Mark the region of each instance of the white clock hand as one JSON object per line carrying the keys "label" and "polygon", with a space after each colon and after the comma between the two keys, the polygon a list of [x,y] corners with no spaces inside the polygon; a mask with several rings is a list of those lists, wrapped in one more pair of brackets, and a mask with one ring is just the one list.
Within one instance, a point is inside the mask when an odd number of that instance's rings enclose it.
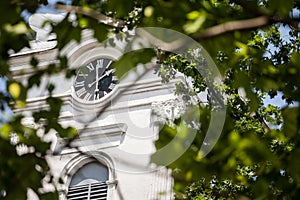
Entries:
{"label": "white clock hand", "polygon": [[[98,78],[93,82],[89,84],[88,83],[88,87],[92,87],[91,86],[105,77],[109,75],[116,70],[112,69],[109,69],[111,70],[105,71],[105,72],[102,76]],[[97,87],[96,88],[97,90]]]}
{"label": "white clock hand", "polygon": [[[99,67],[100,67],[98,63],[97,62],[96,69],[96,81],[98,78],[98,71]],[[96,90],[98,90],[98,84],[96,84]],[[90,85],[89,87],[91,87]]]}
{"label": "white clock hand", "polygon": [[[94,100],[96,100],[97,99],[99,94],[98,95],[99,91],[98,84],[96,84],[96,87],[94,96]],[[100,67],[99,61],[98,63],[97,61],[96,68],[96,81],[98,78],[98,70]],[[91,87],[90,84],[87,86]]]}

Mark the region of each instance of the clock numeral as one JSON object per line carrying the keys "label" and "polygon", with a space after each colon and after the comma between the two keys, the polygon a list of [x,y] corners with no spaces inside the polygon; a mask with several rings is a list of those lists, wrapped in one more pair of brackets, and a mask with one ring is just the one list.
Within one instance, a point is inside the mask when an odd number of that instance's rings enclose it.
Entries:
{"label": "clock numeral", "polygon": [[85,88],[83,87],[81,88],[77,91],[76,92],[77,96],[80,97],[86,93],[87,92]]}
{"label": "clock numeral", "polygon": [[88,68],[90,72],[94,70],[94,67],[92,63],[89,63],[86,67]]}
{"label": "clock numeral", "polygon": [[108,88],[111,90],[113,90],[115,88],[116,84],[112,83],[111,83]]}
{"label": "clock numeral", "polygon": [[84,74],[81,70],[78,75],[80,77],[84,77],[86,80],[86,78],[88,75],[89,74]]}
{"label": "clock numeral", "polygon": [[118,80],[117,76],[113,76],[112,79],[113,82],[117,82]]}
{"label": "clock numeral", "polygon": [[87,92],[83,99],[83,100],[88,101],[92,96],[92,94],[88,92]]}
{"label": "clock numeral", "polygon": [[105,60],[101,59],[99,60],[97,60],[97,64],[96,67],[99,68],[103,68],[103,61]]}
{"label": "clock numeral", "polygon": [[109,62],[106,66],[106,69],[109,67],[112,62],[112,60],[109,60]]}
{"label": "clock numeral", "polygon": [[83,87],[84,85],[84,81],[75,81],[74,87],[77,87],[75,88],[79,87]]}

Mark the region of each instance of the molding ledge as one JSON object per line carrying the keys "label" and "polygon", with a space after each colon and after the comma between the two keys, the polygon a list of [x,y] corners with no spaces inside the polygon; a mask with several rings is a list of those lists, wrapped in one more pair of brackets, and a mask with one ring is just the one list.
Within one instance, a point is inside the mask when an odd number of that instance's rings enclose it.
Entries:
{"label": "molding ledge", "polygon": [[70,148],[66,147],[67,142],[65,139],[58,137],[57,139],[57,143],[55,146],[53,153],[55,155],[61,155],[71,153],[82,152],[86,152],[93,151],[105,148],[113,147],[118,146],[122,143],[124,136],[127,130],[127,125],[123,123],[115,124],[105,126],[95,127],[86,127],[82,133],[82,129],[78,129],[79,132],[81,132],[75,139],[70,142],[69,146]]}

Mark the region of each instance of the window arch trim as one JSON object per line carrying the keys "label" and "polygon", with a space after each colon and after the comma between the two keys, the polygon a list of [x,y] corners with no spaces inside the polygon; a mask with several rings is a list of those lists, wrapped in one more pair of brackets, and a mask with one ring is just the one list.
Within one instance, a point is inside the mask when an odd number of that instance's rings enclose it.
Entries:
{"label": "window arch trim", "polygon": [[68,192],[68,188],[71,182],[72,178],[76,173],[79,169],[92,162],[97,162],[100,164],[104,165],[108,170],[108,181],[105,182],[108,186],[107,195],[107,199],[110,199],[110,196],[112,196],[112,191],[116,188],[117,184],[116,174],[115,172],[114,163],[112,159],[105,153],[103,152],[94,151],[92,152],[85,152],[84,154],[80,154],[71,159],[65,166],[61,177],[64,184],[64,188],[62,188],[62,191],[60,195],[60,199],[66,199]]}

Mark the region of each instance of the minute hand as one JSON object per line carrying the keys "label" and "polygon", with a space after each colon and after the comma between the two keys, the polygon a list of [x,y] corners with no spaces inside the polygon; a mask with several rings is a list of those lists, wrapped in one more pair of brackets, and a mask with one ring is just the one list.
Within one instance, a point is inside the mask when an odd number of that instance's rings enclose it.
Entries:
{"label": "minute hand", "polygon": [[105,77],[111,74],[114,70],[115,69],[111,69],[107,71],[105,71],[105,72],[102,76],[98,78],[93,82],[89,84],[88,83],[88,87],[92,87],[91,86]]}

